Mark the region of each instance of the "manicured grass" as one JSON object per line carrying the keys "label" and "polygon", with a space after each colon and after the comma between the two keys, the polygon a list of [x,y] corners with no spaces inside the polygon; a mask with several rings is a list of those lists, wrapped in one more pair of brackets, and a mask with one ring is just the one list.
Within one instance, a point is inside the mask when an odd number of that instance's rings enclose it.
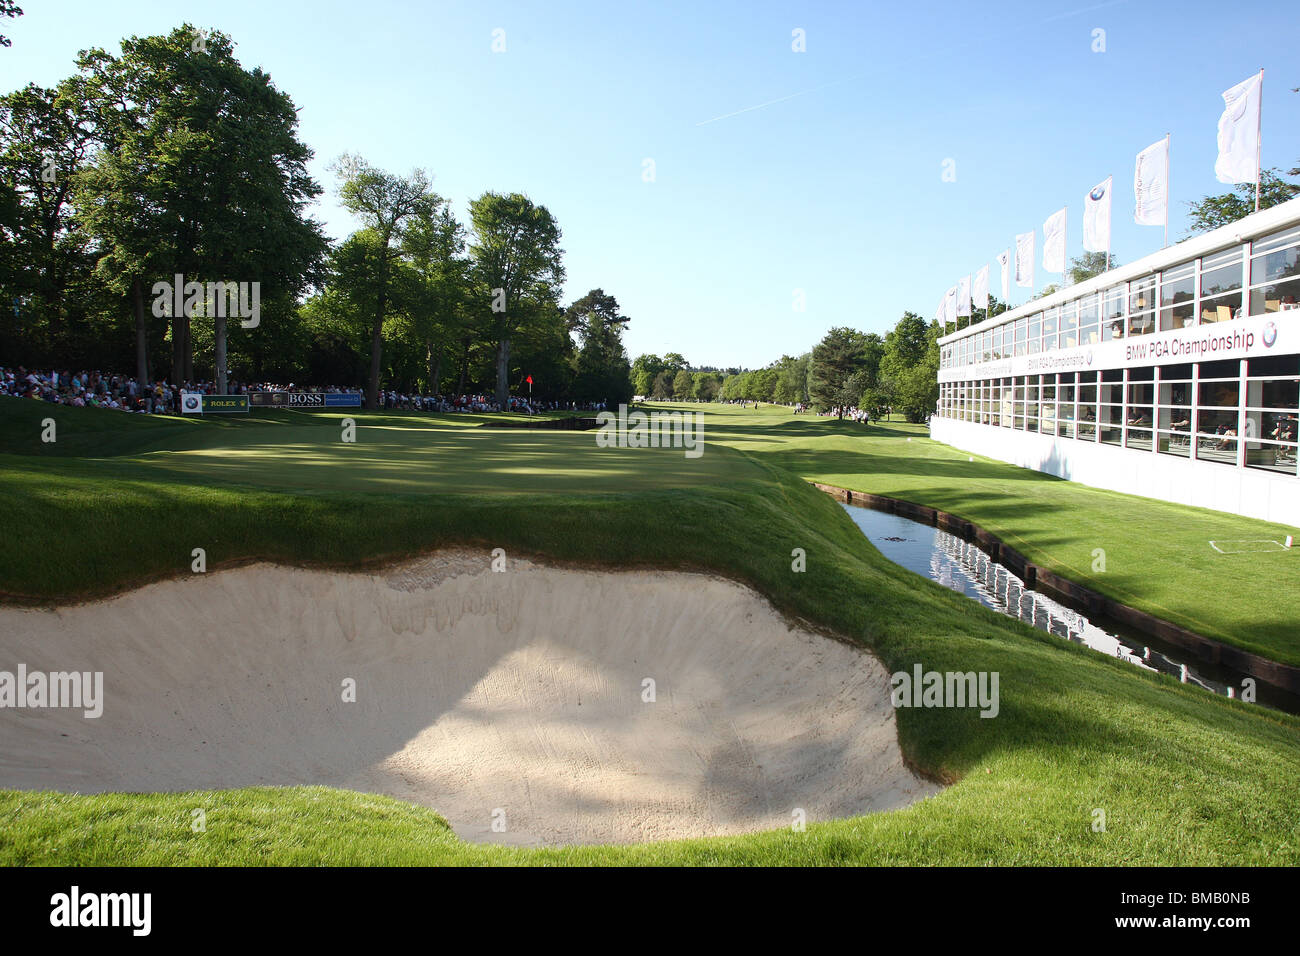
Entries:
{"label": "manicured grass", "polygon": [[[660,485],[629,490],[610,450],[596,448],[592,434],[488,432],[504,442],[580,438],[546,464],[564,486],[546,495],[520,495],[507,472],[489,472],[471,494],[449,463],[458,430],[430,428],[418,418],[405,442],[402,492],[386,492],[378,475],[349,480],[346,452],[333,458],[340,482],[305,492],[294,483],[297,467],[264,465],[246,451],[268,441],[262,428],[216,425],[202,434],[242,465],[199,484],[159,447],[112,456],[118,440],[105,437],[95,459],[10,454],[0,459],[0,523],[9,547],[0,548],[0,591],[31,596],[101,593],[142,578],[187,572],[192,547],[207,546],[210,566],[254,558],[351,566],[455,543],[492,547],[614,569],[649,566],[708,569],[751,585],[789,615],[862,641],[892,669],[995,670],[1002,676],[999,717],[981,720],[973,710],[898,710],[899,741],[914,766],[952,786],[907,810],[748,836],[644,845],[525,851],[460,843],[431,812],[375,796],[311,787],[180,794],[78,796],[0,791],[0,863],[479,863],[1282,864],[1300,863],[1295,821],[1300,814],[1300,719],[1219,698],[1030,629],[893,565],[871,546],[836,503],[803,480],[823,443],[838,475],[840,456],[901,457],[902,449],[871,452],[870,440],[906,446],[904,429],[883,429],[873,440],[815,417],[791,422],[788,410],[739,413],[712,407],[707,433],[709,480],[692,482],[650,463],[663,450],[629,450]],[[192,833],[190,809],[207,808],[207,832]],[[791,572],[791,549],[807,550],[807,572]],[[329,470],[332,444],[316,443],[317,467]],[[1106,832],[1092,831],[1096,808],[1106,812]]]}
{"label": "manicured grass", "polygon": [[[980,525],[1041,566],[1127,604],[1216,639],[1300,667],[1300,604],[1285,598],[1300,589],[1300,550],[1221,554],[1209,547],[1210,539],[1283,539],[1297,529],[1247,518],[1097,489],[976,456],[930,440],[926,427],[894,423],[861,426],[813,416],[793,416],[788,409],[771,406],[746,413],[722,405],[710,418],[710,437],[811,480],[910,501],[957,514]],[[1104,553],[1104,571],[1098,561],[1097,549]]]}

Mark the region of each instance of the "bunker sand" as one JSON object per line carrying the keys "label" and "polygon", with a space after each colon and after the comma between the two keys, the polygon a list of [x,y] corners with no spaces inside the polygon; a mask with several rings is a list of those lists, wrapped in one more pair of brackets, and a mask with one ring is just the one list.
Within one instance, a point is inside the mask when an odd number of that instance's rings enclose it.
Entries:
{"label": "bunker sand", "polygon": [[[301,570],[265,564],[151,585],[106,602],[49,610],[0,608],[0,669],[104,672],[103,716],[87,720],[80,709],[0,709],[0,787],[78,792],[207,790],[257,785],[323,784],[388,795],[434,808],[467,840],[533,845],[630,842],[738,833],[790,825],[798,808],[810,822],[902,807],[939,789],[905,767],[898,745],[887,671],[867,652],[787,624],[760,595],[733,582],[695,573],[578,571],[510,559],[506,573],[491,573],[486,553],[441,552],[414,563],[366,574]],[[348,680],[355,680],[355,703],[344,700]],[[209,826],[219,823],[219,806],[208,808]]]}

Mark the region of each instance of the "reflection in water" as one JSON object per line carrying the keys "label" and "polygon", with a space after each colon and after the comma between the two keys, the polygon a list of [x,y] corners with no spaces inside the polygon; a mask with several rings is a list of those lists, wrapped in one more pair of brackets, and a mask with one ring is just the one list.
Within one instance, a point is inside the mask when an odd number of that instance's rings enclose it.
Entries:
{"label": "reflection in water", "polygon": [[[944,530],[900,516],[857,505],[843,504],[845,510],[883,555],[898,564],[978,601],[990,608],[1072,642],[1082,644],[1145,669],[1170,674],[1182,682],[1196,685],[1217,694],[1238,697],[1245,675],[1179,659],[1179,651],[1169,648],[1155,649],[1142,636],[1130,634],[1108,622],[1106,629],[1093,623],[1085,615],[1025,586],[1024,582],[974,544]],[[1259,702],[1295,712],[1299,703],[1287,694],[1259,683]]]}

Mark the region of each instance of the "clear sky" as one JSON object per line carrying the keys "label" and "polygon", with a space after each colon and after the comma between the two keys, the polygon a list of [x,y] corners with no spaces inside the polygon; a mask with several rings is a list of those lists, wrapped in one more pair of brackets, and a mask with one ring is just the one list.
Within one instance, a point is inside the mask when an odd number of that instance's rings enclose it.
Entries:
{"label": "clear sky", "polygon": [[[312,169],[327,191],[316,214],[338,238],[355,227],[336,201],[327,163],[348,150],[395,172],[422,165],[465,220],[467,200],[486,190],[521,191],[552,210],[565,234],[568,302],[596,286],[615,295],[632,320],[625,339],[630,353],[680,351],[694,364],[759,366],[810,347],[833,325],[885,332],[907,308],[930,318],[944,290],[1029,231],[1069,204],[1069,256],[1080,255],[1082,196],[1106,175],[1115,175],[1114,252],[1125,263],[1161,248],[1162,229],[1132,224],[1133,163],[1137,151],[1172,132],[1170,241],[1185,235],[1186,201],[1222,190],[1213,173],[1221,92],[1264,67],[1263,165],[1289,169],[1300,156],[1300,59],[1296,48],[1300,11],[1293,2],[1159,2],[1155,0],[853,3],[687,2],[321,2],[153,0],[21,0],[27,15],[0,28],[14,43],[0,54],[0,85],[7,89],[68,76],[77,50],[95,45],[115,50],[120,37],[165,32],[185,21],[231,33],[245,67],[262,66],[301,109],[301,138],[317,152]],[[806,53],[791,50],[795,29],[804,30]],[[504,30],[506,52],[492,52],[495,29]],[[1093,52],[1095,29],[1105,30],[1105,52]],[[944,182],[944,160],[952,160],[955,182]],[[654,161],[654,182],[645,182],[646,159]]]}

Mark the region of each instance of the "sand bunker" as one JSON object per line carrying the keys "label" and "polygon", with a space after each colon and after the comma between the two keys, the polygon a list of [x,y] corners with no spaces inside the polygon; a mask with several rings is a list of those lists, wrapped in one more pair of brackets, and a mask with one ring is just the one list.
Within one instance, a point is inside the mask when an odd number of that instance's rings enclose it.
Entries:
{"label": "sand bunker", "polygon": [[[937,790],[902,764],[886,671],[869,653],[787,625],[761,596],[737,584],[699,574],[583,572],[511,561],[506,573],[492,573],[487,554],[445,553],[375,575],[310,571],[263,565],[152,585],[108,602],[53,610],[0,609],[0,671],[103,671],[103,715],[94,720],[73,709],[0,709],[0,787],[78,792],[187,790],[316,783],[390,795],[434,808],[466,839],[527,845],[640,841],[789,827],[797,807],[814,821],[900,807]],[[347,679],[355,680],[355,703],[344,700]]]}

